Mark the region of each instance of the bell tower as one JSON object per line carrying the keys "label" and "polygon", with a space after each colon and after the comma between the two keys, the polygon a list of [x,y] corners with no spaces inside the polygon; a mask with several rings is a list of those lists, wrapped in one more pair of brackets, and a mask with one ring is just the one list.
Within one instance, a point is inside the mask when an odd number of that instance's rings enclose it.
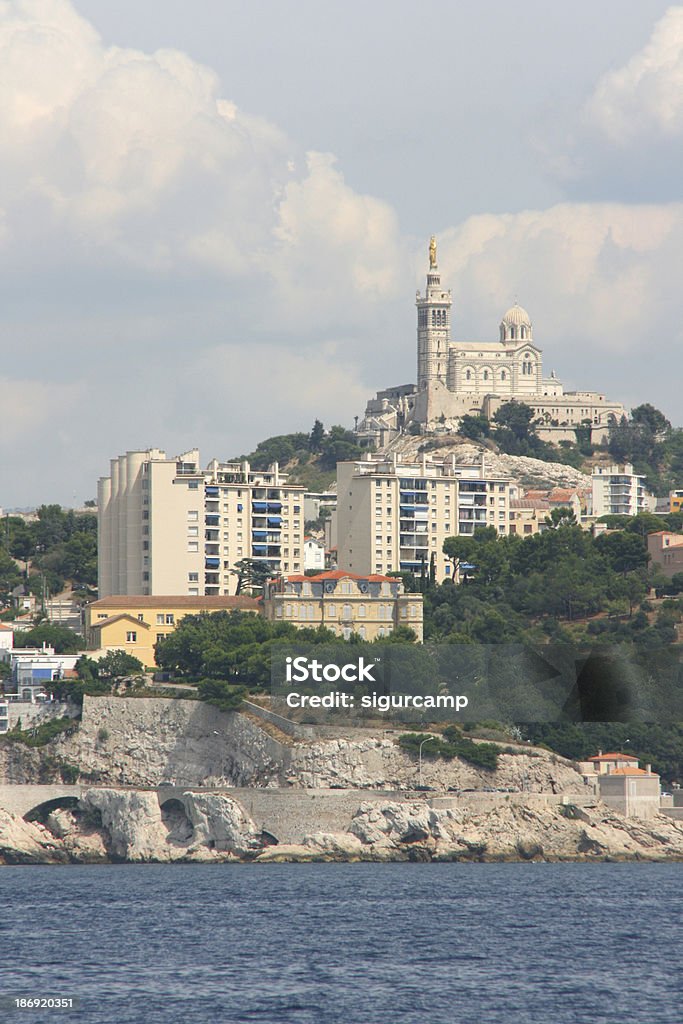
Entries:
{"label": "bell tower", "polygon": [[429,266],[424,297],[418,289],[416,296],[417,318],[417,348],[418,352],[417,383],[418,389],[422,389],[429,383],[437,380],[446,385],[448,362],[448,350],[450,339],[450,325],[452,301],[451,290],[443,291],[441,283],[441,276],[438,269],[436,239],[432,236],[429,246]]}

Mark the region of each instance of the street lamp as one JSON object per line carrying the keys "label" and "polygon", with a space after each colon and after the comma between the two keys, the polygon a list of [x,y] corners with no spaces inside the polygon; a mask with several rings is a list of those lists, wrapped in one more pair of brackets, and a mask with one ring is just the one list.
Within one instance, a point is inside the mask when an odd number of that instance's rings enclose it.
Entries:
{"label": "street lamp", "polygon": [[419,788],[422,789],[422,746],[433,738],[431,735],[422,740],[419,746]]}

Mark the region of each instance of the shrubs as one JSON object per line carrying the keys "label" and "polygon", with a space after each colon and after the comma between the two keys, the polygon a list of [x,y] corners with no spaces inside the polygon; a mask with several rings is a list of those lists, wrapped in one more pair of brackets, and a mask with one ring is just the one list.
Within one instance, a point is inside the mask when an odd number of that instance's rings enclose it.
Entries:
{"label": "shrubs", "polygon": [[78,722],[68,717],[56,718],[29,729],[20,729],[16,728],[7,733],[5,737],[8,741],[20,743],[30,747],[43,747],[59,735],[75,731],[78,726]]}
{"label": "shrubs", "polygon": [[498,765],[498,756],[502,751],[500,747],[491,743],[476,743],[463,736],[457,726],[449,726],[444,730],[443,737],[429,736],[429,734],[407,733],[399,737],[399,745],[405,750],[418,753],[422,744],[422,757],[442,757],[449,760],[457,757],[478,767],[488,770],[496,770]]}

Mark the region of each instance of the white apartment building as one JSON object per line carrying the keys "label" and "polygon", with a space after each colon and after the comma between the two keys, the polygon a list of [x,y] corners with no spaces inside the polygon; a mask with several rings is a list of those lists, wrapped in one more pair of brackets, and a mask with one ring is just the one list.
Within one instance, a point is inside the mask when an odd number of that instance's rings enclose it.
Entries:
{"label": "white apartment building", "polygon": [[487,474],[484,458],[479,466],[459,466],[453,458],[437,461],[424,456],[417,463],[401,463],[395,455],[389,458],[371,455],[363,461],[338,463],[338,564],[355,573],[383,573],[395,571],[428,572],[433,554],[437,581],[450,578],[452,566],[442,551],[444,540],[453,535],[472,535],[477,527],[493,526],[501,536],[509,531],[511,479]]}
{"label": "white apartment building", "polygon": [[592,515],[597,518],[610,514],[615,514],[633,516],[648,509],[650,496],[645,487],[645,477],[634,473],[632,464],[597,466],[592,471]]}
{"label": "white apartment building", "polygon": [[266,471],[252,470],[248,462],[222,463],[214,460],[201,470],[198,449],[170,458],[159,449],[129,452],[111,460],[110,476],[101,478],[98,485],[98,587],[100,599],[111,595],[152,595],[205,596],[234,595],[238,577],[230,571],[241,558],[254,558],[268,564],[274,574],[303,571],[304,514],[303,505],[304,486],[289,484],[275,463]]}

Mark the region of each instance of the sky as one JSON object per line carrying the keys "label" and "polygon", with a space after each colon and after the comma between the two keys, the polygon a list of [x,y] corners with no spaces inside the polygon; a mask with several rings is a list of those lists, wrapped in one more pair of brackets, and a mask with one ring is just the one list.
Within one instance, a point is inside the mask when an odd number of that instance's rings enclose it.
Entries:
{"label": "sky", "polygon": [[0,507],[11,508],[56,501],[69,506],[93,497],[111,458],[129,449],[162,447],[170,456],[198,445],[203,462],[241,455],[272,434],[311,429],[314,419],[351,426],[376,389],[415,380],[415,289],[424,286],[429,236],[436,234],[443,282],[454,291],[453,339],[495,340],[502,315],[515,299],[529,311],[547,372],[554,369],[567,388],[598,390],[630,407],[649,400],[682,426],[679,398],[683,341],[680,271],[683,248],[683,7],[649,0],[548,4],[546,0],[425,0],[417,7],[406,0],[194,0],[0,0]]}

